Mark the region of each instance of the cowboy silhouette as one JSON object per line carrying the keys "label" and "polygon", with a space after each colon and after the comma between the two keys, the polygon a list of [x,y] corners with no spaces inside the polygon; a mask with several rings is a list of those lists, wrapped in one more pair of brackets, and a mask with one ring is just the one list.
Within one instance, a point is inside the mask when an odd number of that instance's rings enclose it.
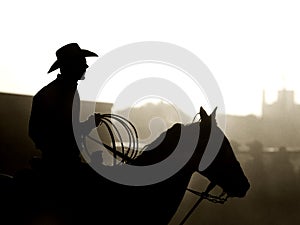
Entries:
{"label": "cowboy silhouette", "polygon": [[81,49],[77,43],[71,43],[62,47],[56,51],[57,59],[51,67],[48,73],[60,68],[60,74],[58,74],[56,79],[40,90],[33,98],[31,114],[29,124],[29,135],[35,144],[37,148],[41,150],[43,161],[53,166],[57,167],[65,165],[68,167],[80,163],[80,152],[74,136],[72,122],[78,124],[83,132],[89,133],[94,127],[99,125],[100,121],[100,114],[96,113],[90,116],[87,121],[80,122],[79,118],[80,110],[80,99],[77,90],[77,82],[84,79],[84,75],[88,66],[86,61],[86,57],[95,57],[99,55],[87,50]]}

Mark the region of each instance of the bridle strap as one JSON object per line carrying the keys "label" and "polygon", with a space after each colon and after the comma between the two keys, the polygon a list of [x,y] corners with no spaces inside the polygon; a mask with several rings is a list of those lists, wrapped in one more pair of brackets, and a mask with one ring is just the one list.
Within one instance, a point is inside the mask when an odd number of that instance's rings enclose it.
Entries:
{"label": "bridle strap", "polygon": [[193,212],[196,209],[203,199],[205,199],[205,197],[204,196],[205,194],[208,194],[216,185],[215,183],[211,182],[210,182],[207,187],[204,193],[203,193],[204,195],[202,195],[200,197],[198,200],[186,215],[179,225],[183,225]]}

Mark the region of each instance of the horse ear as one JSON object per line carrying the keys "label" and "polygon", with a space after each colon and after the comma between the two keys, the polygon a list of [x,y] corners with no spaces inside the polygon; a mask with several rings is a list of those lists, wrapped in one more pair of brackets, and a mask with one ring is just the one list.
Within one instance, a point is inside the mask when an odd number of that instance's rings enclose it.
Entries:
{"label": "horse ear", "polygon": [[208,115],[202,106],[200,108],[200,115],[201,119],[203,119],[207,117],[208,117]]}
{"label": "horse ear", "polygon": [[216,118],[216,114],[217,108],[216,106],[215,108],[211,114],[211,116],[212,118]]}

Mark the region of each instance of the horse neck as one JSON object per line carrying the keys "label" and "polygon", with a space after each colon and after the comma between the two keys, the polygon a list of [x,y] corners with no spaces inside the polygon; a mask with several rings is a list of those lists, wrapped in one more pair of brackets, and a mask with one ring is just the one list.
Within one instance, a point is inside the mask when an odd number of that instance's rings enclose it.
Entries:
{"label": "horse neck", "polygon": [[[195,124],[192,124],[191,130],[197,128],[198,132],[197,131],[195,132],[199,134],[198,139],[198,141],[195,149],[190,159],[186,165],[186,167],[188,171],[188,173],[192,174],[197,171],[198,171],[198,168],[203,155],[210,137],[211,128],[211,124],[204,123],[200,123],[200,130],[199,127],[199,123]],[[198,128],[196,126],[197,124]]]}

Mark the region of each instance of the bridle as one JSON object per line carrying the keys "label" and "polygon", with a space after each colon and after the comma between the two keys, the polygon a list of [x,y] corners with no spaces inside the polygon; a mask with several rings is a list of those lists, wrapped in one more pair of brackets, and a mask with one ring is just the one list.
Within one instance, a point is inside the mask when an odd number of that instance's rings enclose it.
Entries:
{"label": "bridle", "polygon": [[[190,210],[185,216],[179,225],[183,225],[191,215],[193,212],[203,200],[207,200],[213,203],[223,204],[227,201],[229,197],[227,193],[224,191],[219,195],[218,196],[210,194],[209,193],[216,185],[215,183],[211,182],[210,182],[206,188],[207,189],[203,192],[201,192],[188,188],[186,190],[200,197]],[[194,123],[195,121],[197,116],[200,115],[200,112],[199,112],[194,116],[193,121]],[[201,116],[200,119],[196,122],[201,122]],[[198,173],[200,172],[198,171],[197,171]]]}
{"label": "bridle", "polygon": [[205,199],[213,203],[216,203],[223,204],[227,201],[229,197],[226,192],[223,191],[219,196],[213,195],[205,192],[201,192],[197,191],[187,188],[188,191]]}
{"label": "bridle", "polygon": [[187,192],[188,191],[200,197],[190,210],[185,216],[179,225],[183,225],[202,201],[205,199],[211,202],[216,203],[223,204],[227,201],[229,197],[227,193],[223,191],[219,196],[216,196],[208,193],[217,185],[215,183],[211,182],[210,182],[204,192],[200,192],[187,188]]}

